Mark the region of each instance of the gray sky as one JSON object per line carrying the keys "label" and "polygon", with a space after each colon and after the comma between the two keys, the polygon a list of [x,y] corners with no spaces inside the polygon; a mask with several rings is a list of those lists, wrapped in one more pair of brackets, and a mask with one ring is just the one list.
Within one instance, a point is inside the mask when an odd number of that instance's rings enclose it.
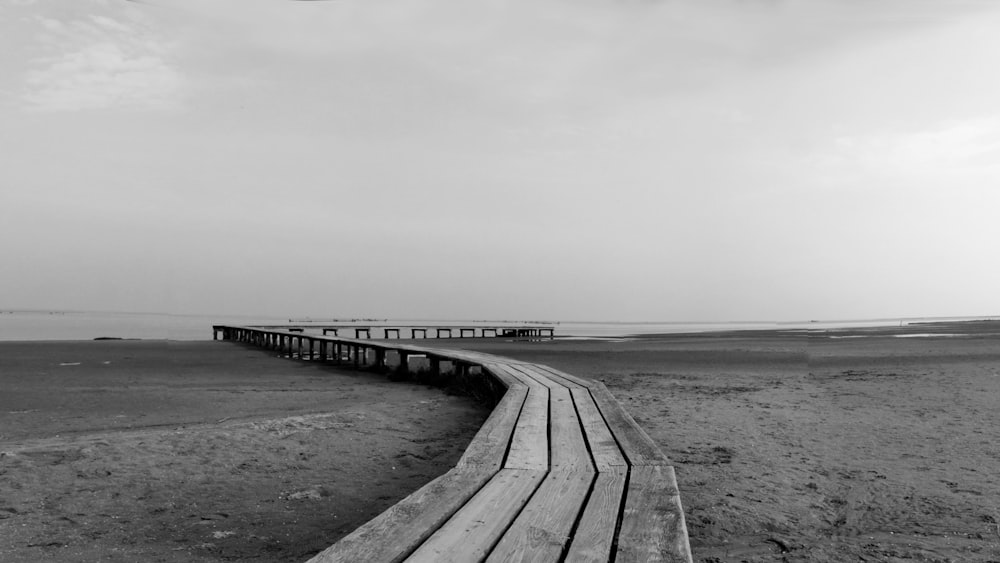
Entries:
{"label": "gray sky", "polygon": [[998,314],[1000,310],[1000,74],[1000,6],[995,2],[891,0],[651,0],[342,0],[323,2],[255,0],[0,0],[0,307],[233,314],[579,320],[783,320]]}

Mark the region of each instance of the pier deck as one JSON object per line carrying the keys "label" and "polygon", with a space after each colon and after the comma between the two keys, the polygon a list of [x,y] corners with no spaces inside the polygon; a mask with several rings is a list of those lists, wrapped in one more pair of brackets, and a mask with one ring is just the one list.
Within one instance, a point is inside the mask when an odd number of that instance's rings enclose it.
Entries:
{"label": "pier deck", "polygon": [[426,357],[431,377],[442,377],[444,364],[452,364],[446,375],[496,401],[495,408],[454,468],[415,492],[311,559],[310,563],[372,561],[407,562],[482,561],[692,562],[673,466],[656,445],[600,382],[582,379],[546,366],[481,353],[251,327],[215,326],[222,338],[269,348],[302,360],[325,361],[409,373],[410,358]]}
{"label": "pier deck", "polygon": [[320,331],[323,335],[332,334],[337,337],[340,331],[345,331],[348,335],[352,330],[355,338],[372,338],[373,332],[381,330],[384,339],[401,338],[408,332],[410,339],[423,338],[470,338],[483,337],[532,338],[554,338],[555,327],[546,325],[457,325],[357,324],[291,323],[284,325],[256,325],[251,328],[292,331],[303,331],[307,330]]}

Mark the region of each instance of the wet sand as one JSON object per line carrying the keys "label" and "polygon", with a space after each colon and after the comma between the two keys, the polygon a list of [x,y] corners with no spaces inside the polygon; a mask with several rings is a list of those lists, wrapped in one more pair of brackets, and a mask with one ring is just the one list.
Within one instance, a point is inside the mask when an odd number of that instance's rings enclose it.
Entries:
{"label": "wet sand", "polygon": [[[954,326],[871,329],[817,335],[780,331],[659,336],[627,341],[508,342],[497,340],[429,340],[422,344],[475,349],[552,365],[572,373],[604,381],[675,463],[695,561],[704,563],[810,561],[1000,562],[1000,323],[964,323]],[[152,355],[139,371],[123,367],[118,379],[105,379],[96,365],[84,379],[95,383],[74,388],[43,416],[6,392],[0,402],[0,492],[0,560],[301,561],[453,464],[486,413],[468,400],[409,383],[391,383],[381,376],[281,360],[234,343],[136,344]],[[31,378],[58,377],[67,385],[80,353],[103,343],[78,343],[75,353],[16,363],[21,377],[8,376],[12,348],[0,346],[0,383],[6,391]],[[121,378],[149,370],[157,372],[154,385]],[[897,332],[964,335],[895,338]],[[178,358],[195,352],[194,368]]]}
{"label": "wet sand", "polygon": [[389,380],[384,376],[280,359],[263,351],[228,342],[101,341],[97,342],[0,343],[0,562],[156,561],[160,562],[303,561],[454,465],[489,411],[488,407],[434,388]]}

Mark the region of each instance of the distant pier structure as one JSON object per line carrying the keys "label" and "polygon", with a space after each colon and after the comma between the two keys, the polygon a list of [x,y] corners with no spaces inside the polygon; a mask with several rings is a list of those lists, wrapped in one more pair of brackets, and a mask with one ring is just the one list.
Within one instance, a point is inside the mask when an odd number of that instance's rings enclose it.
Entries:
{"label": "distant pier structure", "polygon": [[[258,325],[251,328],[284,330],[290,332],[321,331],[323,335],[341,336],[340,331],[345,331],[344,336],[349,336],[352,330],[354,339],[368,338],[377,338],[380,330],[383,339],[401,339],[408,335],[410,339],[445,338],[488,338],[543,339],[554,339],[555,326],[549,325],[413,325],[391,324],[332,324],[310,322],[306,323],[292,323],[281,325]],[[219,330],[213,336],[217,339]]]}

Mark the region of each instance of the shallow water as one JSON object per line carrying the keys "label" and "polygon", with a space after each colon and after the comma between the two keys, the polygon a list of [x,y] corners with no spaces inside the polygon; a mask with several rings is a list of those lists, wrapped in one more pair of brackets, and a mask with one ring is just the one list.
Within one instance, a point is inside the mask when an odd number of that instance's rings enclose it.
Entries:
{"label": "shallow water", "polygon": [[[89,340],[97,338],[121,338],[191,340],[212,340],[212,325],[274,325],[290,323],[288,318],[212,315],[187,315],[155,313],[84,312],[68,311],[0,311],[0,341],[39,340]],[[621,337],[644,334],[660,334],[748,330],[776,330],[792,332],[807,332],[851,328],[900,326],[917,322],[984,319],[988,317],[954,317],[948,318],[871,319],[828,321],[761,322],[604,322],[428,320],[424,319],[314,319],[296,318],[294,322],[300,326],[331,324],[355,324],[361,326],[494,326],[534,324],[555,327],[556,337]]]}
{"label": "shallow water", "polygon": [[212,340],[212,324],[233,324],[237,325],[278,323],[285,321],[265,318],[147,313],[80,312],[37,311],[0,311],[0,341],[43,340],[91,340],[97,338],[120,338],[190,340]]}

